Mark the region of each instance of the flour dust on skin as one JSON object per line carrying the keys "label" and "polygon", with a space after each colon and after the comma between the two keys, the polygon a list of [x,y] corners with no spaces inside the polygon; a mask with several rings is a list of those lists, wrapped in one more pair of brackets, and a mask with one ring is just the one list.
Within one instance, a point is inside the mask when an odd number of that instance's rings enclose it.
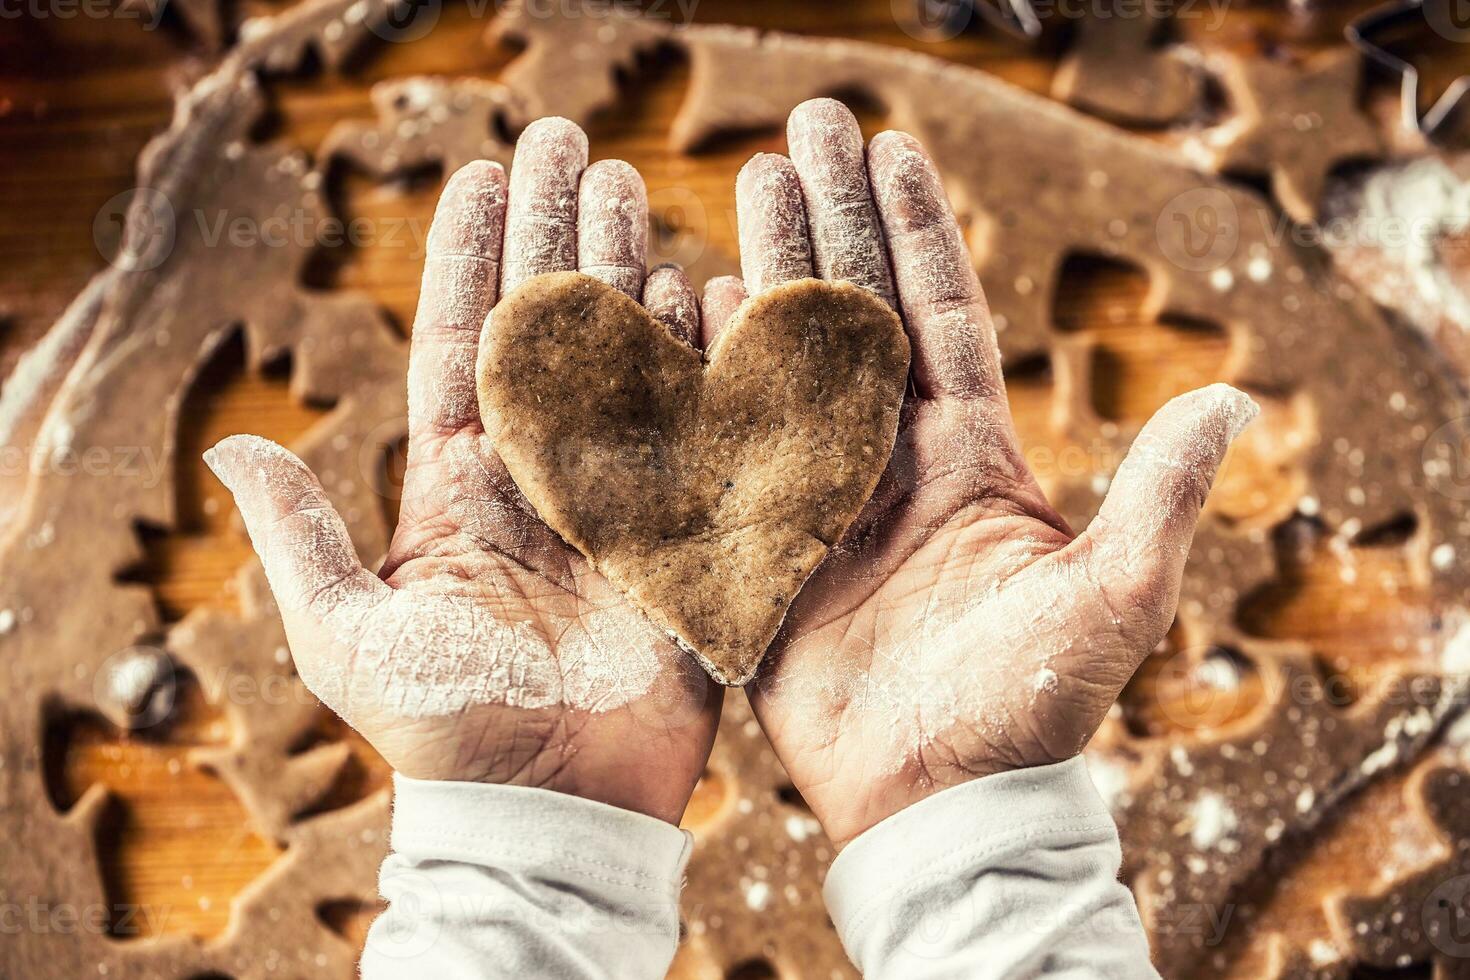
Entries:
{"label": "flour dust on skin", "polygon": [[[607,604],[580,605],[563,616],[538,610],[536,619],[511,620],[495,614],[493,598],[393,587],[362,567],[340,518],[301,462],[276,444],[253,436],[234,436],[206,454],[208,463],[237,497],[239,507],[292,639],[299,674],[315,695],[350,722],[362,711],[387,712],[406,721],[451,716],[480,705],[502,705],[530,710],[557,707],[593,712],[617,710],[649,694],[671,655],[655,630],[609,593]],[[312,489],[308,499],[299,499],[304,477]]]}
{"label": "flour dust on skin", "polygon": [[[1008,745],[1018,731],[1066,743],[1061,752],[1076,752],[1088,733],[1036,731],[1036,726],[1075,709],[1071,700],[1102,682],[1116,695],[1148,650],[1132,650],[1128,625],[1107,608],[1097,569],[1051,539],[1021,535],[1006,542],[1001,571],[989,585],[965,581],[946,592],[932,590],[927,605],[912,623],[853,622],[839,642],[855,645],[846,656],[787,673],[778,659],[760,682],[785,699],[797,699],[830,726],[866,719],[870,742],[865,748],[865,763],[887,774],[901,771],[962,733],[996,746]],[[1163,485],[1151,477],[1164,472],[1187,473],[1190,479],[1170,484],[1190,493],[1209,486],[1226,448],[1259,411],[1250,397],[1222,384],[1177,398],[1141,433],[1114,482],[1114,492],[1128,497]],[[1149,521],[1144,537],[1187,553],[1190,541],[1177,523],[1193,513],[1198,501],[1128,500],[1127,512]],[[1171,598],[1161,592],[1147,600],[1169,614]],[[1131,566],[1114,570],[1121,578],[1144,574]],[[1177,590],[1177,580],[1156,586]],[[1099,718],[1108,704],[1098,702]]]}

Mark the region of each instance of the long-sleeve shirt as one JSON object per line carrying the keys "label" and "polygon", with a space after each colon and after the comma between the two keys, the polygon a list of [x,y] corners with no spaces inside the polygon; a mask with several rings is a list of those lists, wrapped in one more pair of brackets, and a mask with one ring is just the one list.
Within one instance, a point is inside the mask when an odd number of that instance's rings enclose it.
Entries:
{"label": "long-sleeve shirt", "polygon": [[[361,964],[365,980],[453,980],[484,977],[662,980],[673,957],[678,937],[678,896],[692,841],[687,833],[654,818],[564,794],[520,787],[416,780],[396,777],[391,851],[382,868],[379,888],[390,907],[370,929]],[[987,776],[936,794],[888,818],[855,839],[835,858],[823,890],[830,912],[848,954],[869,980],[1012,977],[1156,977],[1133,897],[1117,879],[1121,853],[1116,827],[1079,757],[1059,764]]]}

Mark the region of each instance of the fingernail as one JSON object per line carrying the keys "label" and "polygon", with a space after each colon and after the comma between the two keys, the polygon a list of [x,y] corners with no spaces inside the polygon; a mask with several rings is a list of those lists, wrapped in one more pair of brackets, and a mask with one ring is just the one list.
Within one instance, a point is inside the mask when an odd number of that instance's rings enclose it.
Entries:
{"label": "fingernail", "polygon": [[229,482],[223,470],[224,461],[221,456],[219,449],[223,441],[206,450],[201,456],[206,465],[221,483],[230,488]]}
{"label": "fingernail", "polygon": [[1220,418],[1227,430],[1227,437],[1229,441],[1235,440],[1247,426],[1259,416],[1261,410],[1259,404],[1245,392],[1225,383],[1217,383],[1205,389],[1213,401]]}

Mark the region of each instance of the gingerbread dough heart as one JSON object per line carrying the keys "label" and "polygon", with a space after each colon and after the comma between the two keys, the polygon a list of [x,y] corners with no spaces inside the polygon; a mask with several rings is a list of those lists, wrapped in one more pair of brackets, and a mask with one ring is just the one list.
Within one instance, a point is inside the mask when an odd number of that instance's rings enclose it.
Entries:
{"label": "gingerbread dough heart", "polygon": [[513,479],[540,516],[649,617],[666,629],[723,685],[741,685],[751,678],[797,592],[872,494],[893,448],[907,377],[909,345],[898,317],[877,296],[850,284],[805,280],[773,289],[744,303],[704,358],[623,293],[581,273],[556,273],[534,278],[502,300],[487,323],[478,358],[478,393],[485,426]]}

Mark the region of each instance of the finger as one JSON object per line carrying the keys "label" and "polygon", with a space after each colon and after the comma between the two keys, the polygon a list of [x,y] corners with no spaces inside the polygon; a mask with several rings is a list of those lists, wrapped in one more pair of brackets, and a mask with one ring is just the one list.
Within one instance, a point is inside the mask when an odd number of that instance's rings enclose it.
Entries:
{"label": "finger", "polygon": [[1216,384],[1172,399],[1144,426],[1118,470],[1097,517],[1069,550],[1077,549],[1090,562],[1096,581],[1110,583],[1116,606],[1153,610],[1163,616],[1160,629],[1166,629],[1177,605],[1180,582],[1202,507],[1230,444],[1260,411],[1252,398],[1226,384]]}
{"label": "finger", "polygon": [[880,224],[870,190],[862,135],[854,115],[841,103],[832,99],[813,99],[797,107],[788,119],[788,142],[792,160],[800,177],[816,272],[822,279],[847,280],[872,290],[892,306],[897,303]]}
{"label": "finger", "polygon": [[644,304],[650,315],[667,326],[672,333],[691,346],[698,347],[700,342],[699,330],[700,318],[698,298],[684,271],[678,265],[661,265],[649,274],[644,290]]}
{"label": "finger", "polygon": [[912,340],[915,382],[921,395],[928,397],[1005,397],[997,342],[988,307],[955,218],[937,172],[921,145],[908,134],[888,131],[873,138],[868,157],[878,211],[888,245],[901,310]]}
{"label": "finger", "polygon": [[314,693],[331,707],[341,704],[332,679],[343,673],[322,661],[333,636],[349,635],[363,628],[372,611],[393,593],[385,583],[362,566],[344,524],[313,474],[295,455],[271,441],[245,434],[228,437],[204,454],[205,462],[233,495],[285,623],[288,639],[302,679]]}
{"label": "finger", "polygon": [[742,279],[732,276],[712,278],[706,285],[702,306],[701,329],[703,346],[707,351],[726,327],[738,308],[747,298],[747,289]]}
{"label": "finger", "polygon": [[596,162],[587,168],[581,181],[577,211],[577,265],[580,271],[603,281],[638,301],[642,298],[646,265],[648,221],[648,203],[645,185],[638,171],[620,159]]}
{"label": "finger", "polygon": [[507,191],[507,177],[500,164],[479,160],[460,169],[445,184],[428,237],[425,267],[411,341],[408,396],[410,445],[423,433],[454,431],[479,420],[475,374],[476,355],[481,327],[497,296]]}
{"label": "finger", "polygon": [[766,153],[753,156],[740,171],[736,184],[737,218],[743,278],[751,293],[758,295],[772,286],[813,276],[813,262],[800,180],[790,159],[780,155]]}
{"label": "finger", "polygon": [[588,141],[582,130],[573,123],[560,117],[546,117],[529,124],[517,143],[510,175],[501,290],[504,296],[529,279],[548,272],[571,271],[577,268],[577,219],[578,187],[588,159]]}

